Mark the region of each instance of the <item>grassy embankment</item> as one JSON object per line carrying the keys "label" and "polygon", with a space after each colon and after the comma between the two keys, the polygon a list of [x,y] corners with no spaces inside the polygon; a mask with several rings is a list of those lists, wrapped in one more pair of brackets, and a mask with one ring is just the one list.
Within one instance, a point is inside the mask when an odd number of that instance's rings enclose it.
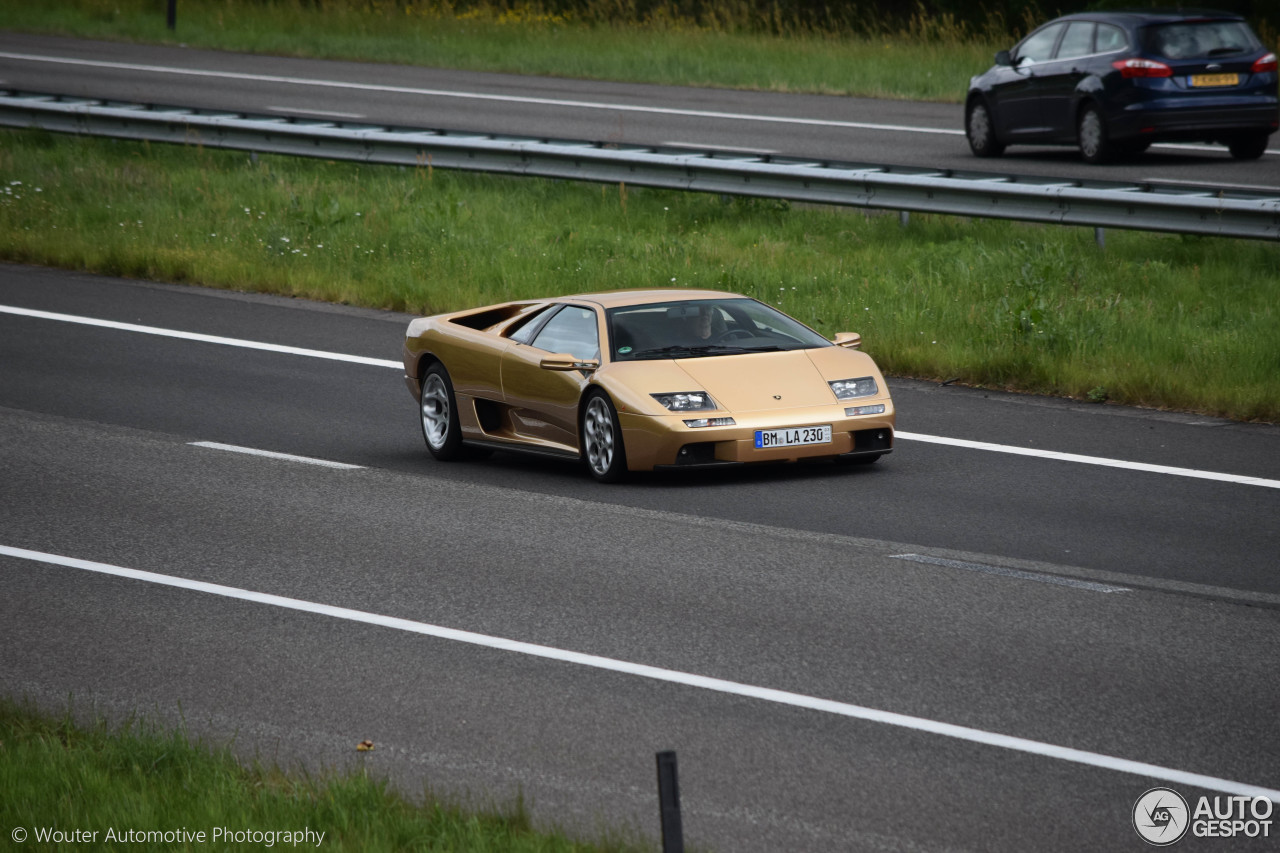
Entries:
{"label": "grassy embankment", "polygon": [[548,294],[660,285],[709,287],[746,293],[775,304],[827,334],[847,329],[864,333],[868,350],[892,374],[1219,414],[1241,419],[1280,420],[1280,309],[1275,298],[1280,247],[1265,243],[1111,231],[1105,252],[1097,250],[1089,229],[1025,226],[918,215],[903,229],[895,217],[696,194],[339,163],[214,151],[6,131],[0,138],[0,258],[121,275],[247,289],[423,313]]}
{"label": "grassy embankment", "polygon": [[[655,284],[696,285],[743,291],[778,304],[823,331],[858,329],[886,371],[896,374],[1261,420],[1280,421],[1280,319],[1275,302],[1278,247],[1262,243],[1111,232],[1105,254],[1095,249],[1089,231],[916,215],[904,230],[892,218],[686,194],[265,158],[255,167],[245,156],[16,134],[0,136],[0,258],[127,275],[274,292],[424,312],[520,297]],[[8,8],[5,25],[36,30],[260,51],[627,79],[944,99],[958,97],[966,70],[983,67],[998,36],[978,37],[949,21],[915,21],[909,33],[824,35],[811,29],[761,36],[787,27],[727,1],[720,21],[696,25],[659,13],[632,27],[609,23],[609,4],[591,21],[565,21],[526,6],[383,3],[329,0],[323,4],[184,0],[176,36],[164,28],[162,4],[141,0],[67,0]]]}
{"label": "grassy embankment", "polygon": [[[344,773],[288,774],[259,762],[245,767],[226,747],[212,748],[179,732],[163,731],[135,722],[113,729],[100,722],[88,726],[38,713],[26,705],[0,699],[0,821],[8,844],[10,833],[24,831],[27,836],[12,849],[71,849],[210,850],[316,849],[343,851],[466,851],[470,853],[621,853],[643,849],[631,841],[607,839],[590,843],[575,841],[559,832],[534,831],[519,801],[508,810],[464,811],[424,791],[420,803],[409,802],[363,768]],[[39,837],[54,830],[64,833],[61,844]],[[266,836],[274,832],[299,833],[310,830],[308,837]],[[376,750],[362,754],[376,766]]]}

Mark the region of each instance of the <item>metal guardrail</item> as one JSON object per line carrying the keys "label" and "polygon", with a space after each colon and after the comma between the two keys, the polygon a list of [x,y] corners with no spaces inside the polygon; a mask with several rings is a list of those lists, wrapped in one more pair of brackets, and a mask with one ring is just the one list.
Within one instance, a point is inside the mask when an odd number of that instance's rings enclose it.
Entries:
{"label": "metal guardrail", "polygon": [[467,170],[769,198],[855,207],[1090,226],[1280,241],[1280,191],[1271,194],[1169,186],[1153,183],[1130,184],[939,170],[564,140],[523,138],[154,105],[0,90],[0,125],[72,133],[374,163]]}

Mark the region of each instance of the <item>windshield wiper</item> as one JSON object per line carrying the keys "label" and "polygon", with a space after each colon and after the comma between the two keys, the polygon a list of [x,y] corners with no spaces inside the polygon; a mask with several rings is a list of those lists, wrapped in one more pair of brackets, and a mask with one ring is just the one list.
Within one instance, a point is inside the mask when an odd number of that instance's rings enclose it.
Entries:
{"label": "windshield wiper", "polygon": [[731,345],[712,344],[695,346],[671,346],[659,348],[645,349],[634,353],[632,357],[636,359],[654,358],[700,357],[714,355],[735,354],[750,352],[774,350],[778,347],[747,348]]}
{"label": "windshield wiper", "polygon": [[1211,49],[1206,56],[1210,57],[1214,57],[1244,52],[1245,48],[1241,47],[1229,46]]}

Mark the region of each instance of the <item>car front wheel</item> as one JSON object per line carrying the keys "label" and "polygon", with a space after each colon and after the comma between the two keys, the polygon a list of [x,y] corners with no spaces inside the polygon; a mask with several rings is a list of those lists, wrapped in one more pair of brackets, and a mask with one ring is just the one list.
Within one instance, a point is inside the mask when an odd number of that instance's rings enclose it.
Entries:
{"label": "car front wheel", "polygon": [[428,449],[437,460],[452,461],[462,457],[462,441],[454,394],[448,373],[442,364],[436,363],[429,368],[423,379],[420,398],[420,414],[422,430]]}
{"label": "car front wheel", "polygon": [[1116,153],[1116,147],[1109,139],[1105,122],[1097,108],[1090,104],[1081,112],[1078,124],[1078,144],[1082,155],[1086,162],[1093,164],[1102,164],[1110,161]]}
{"label": "car front wheel", "polygon": [[966,135],[973,154],[979,157],[996,157],[1002,154],[1005,147],[996,137],[991,114],[986,104],[981,101],[975,101],[970,107],[966,121]]}
{"label": "car front wheel", "polygon": [[592,476],[598,481],[608,483],[621,481],[626,473],[626,460],[621,431],[615,408],[604,392],[596,390],[591,393],[583,409],[580,428],[581,453]]}

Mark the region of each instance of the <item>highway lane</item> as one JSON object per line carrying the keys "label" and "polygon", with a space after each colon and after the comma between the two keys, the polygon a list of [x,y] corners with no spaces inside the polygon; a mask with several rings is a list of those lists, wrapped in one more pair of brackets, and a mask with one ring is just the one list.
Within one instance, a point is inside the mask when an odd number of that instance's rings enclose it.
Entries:
{"label": "highway lane", "polygon": [[[604,822],[655,831],[654,751],[678,750],[687,840],[718,850],[1102,850],[1134,846],[1129,810],[1143,790],[1164,782],[1190,798],[1258,785],[1277,797],[1273,663],[1280,630],[1275,610],[1142,590],[1112,593],[946,570],[899,560],[888,543],[747,526],[380,469],[336,470],[192,447],[183,436],[6,408],[0,415],[1,544],[106,564],[85,569],[0,553],[6,593],[0,601],[0,684],[55,708],[69,696],[109,714],[142,713],[185,722],[197,733],[236,737],[241,749],[282,761],[370,766],[416,792],[424,782],[445,794],[508,798],[521,791],[537,817],[589,832]],[[788,693],[824,707],[807,707],[434,637],[295,607],[230,597],[222,587],[455,629]],[[1030,738],[1020,749],[920,730],[906,723],[964,725],[976,736]],[[221,585],[200,590],[104,574],[108,566],[157,573],[168,579]],[[850,717],[824,704],[911,716],[885,722]],[[1138,775],[1099,765],[1118,759],[1156,765]],[[1082,750],[1087,761],[1054,759],[1053,747]],[[367,737],[379,748],[360,759],[353,744]],[[1182,772],[1214,778],[1190,785]]]}
{"label": "highway lane", "polygon": [[[184,105],[503,134],[720,149],[874,163],[1101,180],[1149,181],[1265,188],[1280,188],[1280,148],[1255,163],[1234,163],[1222,148],[1156,146],[1144,159],[1105,167],[1089,167],[1069,149],[1014,148],[1003,158],[982,162],[971,156],[961,133],[961,108],[957,105],[612,83],[358,63],[319,61],[65,39],[0,32],[0,85],[87,96]],[[968,75],[984,69],[966,69],[957,74],[957,90],[964,90]]]}
{"label": "highway lane", "polygon": [[[0,314],[0,358],[23,367],[0,375],[0,401],[9,406],[98,422],[173,432],[188,437],[535,492],[831,534],[872,538],[1061,566],[1066,573],[1107,572],[1147,581],[1181,582],[1280,595],[1274,556],[1280,546],[1280,490],[1093,466],[901,440],[897,452],[871,468],[845,471],[822,465],[729,471],[695,477],[678,474],[642,475],[626,488],[600,488],[572,465],[504,454],[482,462],[442,465],[428,458],[417,429],[414,405],[395,368],[329,364],[318,372],[310,360]],[[1271,426],[893,380],[903,432],[1280,480],[1280,430]],[[102,278],[10,265],[0,279],[0,304],[395,361],[408,317],[293,300]],[[84,343],[73,350],[48,345],[68,337]]]}
{"label": "highway lane", "polygon": [[[1190,797],[1213,791],[1160,777],[1179,771],[1277,790],[1273,663],[1280,638],[1274,570],[1279,489],[1214,483],[909,442],[869,471],[813,466],[690,477],[641,477],[633,486],[602,488],[573,467],[499,455],[478,465],[438,465],[423,451],[411,401],[394,370],[0,313],[0,546],[104,564],[90,569],[0,554],[0,685],[54,707],[71,695],[116,715],[138,710],[187,723],[286,761],[348,763],[365,736],[381,744],[373,763],[412,792],[425,781],[449,793],[506,797],[522,790],[537,814],[590,832],[601,820],[655,830],[654,751],[678,750],[688,839],[719,850],[1112,850],[1136,843],[1128,813],[1138,794],[1163,781]],[[895,392],[905,421],[917,430],[1225,470],[1280,479],[1276,429],[907,384]],[[0,275],[0,304],[385,359],[396,355],[406,316],[335,306],[6,265]],[[106,566],[131,569],[655,667],[660,678],[416,634],[401,627],[103,573]],[[671,680],[689,674],[801,696],[806,708]],[[1046,756],[1051,746],[1157,766],[1154,777]],[[211,441],[363,465],[339,470],[192,445]],[[1026,750],[918,729],[918,721],[1031,740]],[[901,558],[908,553],[1040,573],[1031,579]],[[1133,583],[1125,593],[1045,582],[1067,577]],[[907,715],[886,721],[846,716],[850,710]]]}

